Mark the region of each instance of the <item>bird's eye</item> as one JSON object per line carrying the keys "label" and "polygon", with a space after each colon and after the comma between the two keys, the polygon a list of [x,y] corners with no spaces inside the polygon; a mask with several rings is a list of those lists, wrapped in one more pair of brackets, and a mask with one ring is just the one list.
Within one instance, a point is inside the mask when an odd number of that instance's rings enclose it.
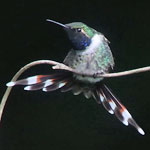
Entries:
{"label": "bird's eye", "polygon": [[81,32],[81,28],[77,28],[77,31],[80,32]]}

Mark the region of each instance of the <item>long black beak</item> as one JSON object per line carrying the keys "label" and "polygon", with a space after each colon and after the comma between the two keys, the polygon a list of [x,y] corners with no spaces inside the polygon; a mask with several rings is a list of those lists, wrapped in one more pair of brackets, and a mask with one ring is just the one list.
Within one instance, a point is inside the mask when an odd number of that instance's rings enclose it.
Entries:
{"label": "long black beak", "polygon": [[67,29],[69,28],[67,25],[60,23],[50,19],[46,19],[46,21],[54,23]]}

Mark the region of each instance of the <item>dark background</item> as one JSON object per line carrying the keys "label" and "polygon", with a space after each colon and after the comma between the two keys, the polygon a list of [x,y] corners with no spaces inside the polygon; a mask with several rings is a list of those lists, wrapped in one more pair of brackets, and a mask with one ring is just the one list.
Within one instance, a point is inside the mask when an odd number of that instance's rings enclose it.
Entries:
{"label": "dark background", "polygon": [[[23,87],[15,87],[12,91],[5,108],[0,128],[0,150],[22,150],[71,149],[90,149],[95,150],[99,149],[104,150],[123,149],[148,149],[150,146],[150,131],[149,127],[150,121],[150,100],[149,95],[150,73],[141,73],[141,74],[124,77],[109,79],[105,81],[107,84],[121,100],[144,130],[147,134],[143,137],[131,126],[127,127],[123,125],[113,116],[108,114],[101,105],[97,105],[93,99],[86,100],[82,95],[74,96],[70,93],[61,93],[58,91],[50,93],[45,93],[40,91],[30,92],[23,91]],[[122,1],[118,2],[114,1],[98,0],[87,1],[71,0],[66,1],[46,0],[35,1],[33,0],[15,0],[13,1],[6,1],[6,5],[1,5],[4,9],[1,19],[1,34],[2,38],[0,46],[0,66],[1,70],[0,83],[0,96],[2,97],[6,88],[5,84],[10,81],[13,75],[24,65],[32,61],[42,59],[50,59],[62,62],[71,46],[64,31],[57,25],[48,23],[44,20],[48,18],[64,23],[68,23],[78,21],[84,22],[95,29],[103,33],[111,42],[110,46],[114,55],[116,64],[114,72],[127,70],[150,65],[150,14],[149,3],[144,2]],[[48,73],[50,68],[47,64],[30,69],[24,73],[21,78],[26,77],[31,75]]]}

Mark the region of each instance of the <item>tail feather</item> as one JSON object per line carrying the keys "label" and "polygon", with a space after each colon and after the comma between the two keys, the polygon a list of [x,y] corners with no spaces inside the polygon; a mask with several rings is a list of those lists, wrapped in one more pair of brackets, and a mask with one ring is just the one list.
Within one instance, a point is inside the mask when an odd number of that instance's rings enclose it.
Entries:
{"label": "tail feather", "polygon": [[25,90],[38,90],[42,89],[44,91],[51,91],[61,88],[71,81],[72,76],[70,72],[57,72],[59,73],[55,73],[50,75],[38,75],[26,78],[26,79],[19,80],[14,82],[11,82],[7,83],[7,86],[24,85],[25,85],[24,91]]}
{"label": "tail feather", "polygon": [[66,84],[68,83],[66,82],[69,82],[67,79],[65,80],[61,80],[57,82],[56,82],[53,84],[46,86],[44,86],[43,91],[48,92],[56,90],[61,88]]}
{"label": "tail feather", "polygon": [[67,82],[61,89],[61,92],[67,92],[73,89],[74,82],[73,81],[69,81],[71,82]]}
{"label": "tail feather", "polygon": [[75,86],[74,84],[72,91],[74,95],[78,95],[83,92],[83,90],[77,83]]}
{"label": "tail feather", "polygon": [[92,91],[90,90],[84,90],[83,92],[84,96],[88,99],[92,96]]}
{"label": "tail feather", "polygon": [[24,90],[33,91],[42,89],[44,87],[45,83],[41,82],[43,83],[38,83],[33,85],[29,85],[24,87]]}
{"label": "tail feather", "polygon": [[[114,114],[114,108],[116,107],[113,101],[110,100],[107,101],[107,98],[105,97],[105,95],[102,94],[100,94],[100,99],[105,109],[107,110],[110,114]],[[109,102],[108,102],[109,101]]]}
{"label": "tail feather", "polygon": [[96,90],[98,95],[100,96],[98,97],[101,102],[106,110],[110,113],[115,115],[121,122],[127,126],[129,124],[135,127],[139,133],[143,135],[145,134],[141,127],[140,127],[132,117],[131,115],[122,103],[117,100],[117,99],[106,86],[107,85],[101,84],[102,85],[98,86]]}
{"label": "tail feather", "polygon": [[28,78],[20,80],[13,82],[11,82],[7,83],[7,86],[22,85],[28,85],[37,84],[45,81],[50,78],[51,78],[51,75],[38,75],[36,76],[28,77]]}
{"label": "tail feather", "polygon": [[97,90],[93,90],[92,95],[94,99],[95,99],[98,104],[101,104],[100,97],[99,99],[99,94]]}

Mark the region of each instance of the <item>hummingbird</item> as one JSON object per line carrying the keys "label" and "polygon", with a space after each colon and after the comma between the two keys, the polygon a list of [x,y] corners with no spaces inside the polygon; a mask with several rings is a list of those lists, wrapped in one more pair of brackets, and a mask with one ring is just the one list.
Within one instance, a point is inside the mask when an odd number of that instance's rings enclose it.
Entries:
{"label": "hummingbird", "polygon": [[62,92],[72,91],[74,95],[78,95],[82,92],[87,99],[93,97],[98,104],[102,104],[107,111],[111,114],[114,114],[124,125],[128,126],[129,124],[133,126],[141,135],[145,134],[142,128],[138,125],[124,105],[114,96],[109,88],[105,85],[103,81],[103,77],[96,78],[94,75],[98,74],[103,74],[108,73],[113,69],[114,65],[114,59],[111,51],[109,46],[109,42],[105,36],[101,33],[81,22],[76,22],[65,24],[60,23],[53,20],[47,19],[47,21],[58,25],[62,27],[66,32],[72,45],[72,48],[64,59],[63,63],[68,66],[82,73],[87,73],[93,74],[93,76],[85,76],[74,73],[67,71],[62,70],[58,70],[55,72],[48,75],[37,75],[33,76],[13,82],[7,83],[7,86],[24,85],[24,90],[32,91],[35,90],[43,90],[44,92],[48,92],[53,91],[58,89]]}

